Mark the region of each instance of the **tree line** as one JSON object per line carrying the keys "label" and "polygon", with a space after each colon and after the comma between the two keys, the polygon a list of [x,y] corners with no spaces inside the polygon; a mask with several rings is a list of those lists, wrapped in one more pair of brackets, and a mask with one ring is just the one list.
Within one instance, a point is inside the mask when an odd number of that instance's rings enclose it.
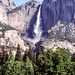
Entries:
{"label": "tree line", "polygon": [[18,45],[15,57],[13,55],[11,50],[8,56],[7,52],[4,50],[4,47],[2,47],[2,53],[0,53],[0,75],[75,75],[75,59],[74,54],[72,55],[68,49],[58,47],[54,53],[52,49],[47,50],[47,52],[45,52],[43,47],[39,47],[37,51],[36,55],[34,55],[34,52],[32,48],[30,47],[28,51],[27,49],[22,57],[21,52],[20,45]]}

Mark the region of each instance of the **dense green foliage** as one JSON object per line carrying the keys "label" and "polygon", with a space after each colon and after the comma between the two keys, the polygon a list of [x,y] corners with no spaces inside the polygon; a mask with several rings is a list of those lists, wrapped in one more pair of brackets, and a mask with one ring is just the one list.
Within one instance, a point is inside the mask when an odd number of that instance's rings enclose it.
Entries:
{"label": "dense green foliage", "polygon": [[[30,47],[29,50],[26,50],[23,56],[24,57],[21,57],[21,53],[20,46],[18,45],[16,54],[15,58],[12,53],[11,51],[7,60],[5,60],[3,59],[4,62],[1,63],[2,60],[0,59],[0,70],[0,75],[75,75],[75,61],[74,61],[75,59],[73,58],[74,54],[72,55],[69,50],[64,48],[60,48],[58,47],[54,53],[52,49],[50,49],[46,52],[45,53],[42,47],[39,47],[35,56],[33,53],[33,51]],[[0,53],[0,58],[1,58],[2,57],[4,56],[5,59],[6,57],[6,53],[2,54],[4,55],[2,56]],[[2,50],[4,51],[3,47]]]}

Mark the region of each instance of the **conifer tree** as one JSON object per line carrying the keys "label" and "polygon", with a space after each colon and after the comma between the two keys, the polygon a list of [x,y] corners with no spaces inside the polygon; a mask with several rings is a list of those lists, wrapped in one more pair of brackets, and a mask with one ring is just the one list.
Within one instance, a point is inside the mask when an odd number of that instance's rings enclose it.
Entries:
{"label": "conifer tree", "polygon": [[8,57],[7,51],[5,51],[5,46],[2,46],[2,61],[1,59],[3,65],[6,61],[7,61]]}
{"label": "conifer tree", "polygon": [[0,65],[1,63],[2,57],[2,53],[0,51]]}
{"label": "conifer tree", "polygon": [[53,50],[51,49],[49,49],[47,55],[47,73],[49,74],[53,74],[53,60],[52,62]]}
{"label": "conifer tree", "polygon": [[38,70],[39,74],[40,74],[44,75],[45,73],[45,64],[46,66],[45,62],[45,58],[42,54],[40,55],[39,55],[37,60],[36,63]]}
{"label": "conifer tree", "polygon": [[15,59],[12,54],[11,54],[8,59],[6,63],[5,64],[4,66],[3,64],[2,71],[2,75],[14,75],[14,69],[13,71],[14,67],[13,69],[14,65],[14,61]]}
{"label": "conifer tree", "polygon": [[75,62],[75,53],[73,53],[71,57],[71,61],[74,62]]}
{"label": "conifer tree", "polygon": [[12,52],[10,49],[9,54],[9,55],[13,53]]}
{"label": "conifer tree", "polygon": [[34,52],[32,48],[30,46],[29,49],[28,56],[32,62],[33,64],[34,62]]}
{"label": "conifer tree", "polygon": [[[42,75],[45,75],[46,74],[46,65],[47,65],[47,61],[44,59],[47,58],[45,53],[45,55],[44,48],[43,47],[39,47],[36,54],[36,63],[35,66],[34,66],[35,68],[34,69],[35,69],[35,72],[37,72],[35,74],[37,73],[38,75],[42,74]],[[37,68],[37,69],[36,69]]]}
{"label": "conifer tree", "polygon": [[71,69],[70,69],[72,66],[71,57],[70,59],[71,55],[71,54],[69,50],[67,49],[58,47],[56,51],[53,55],[53,62],[54,66],[53,64],[54,74],[56,74],[61,75],[59,74],[66,75],[74,75],[72,74],[71,73]]}
{"label": "conifer tree", "polygon": [[15,59],[13,55],[14,54],[10,54],[6,63],[5,62],[5,66],[4,64],[1,71],[2,71],[2,74],[0,75],[25,75],[25,70],[24,66],[25,66],[23,62],[19,61],[15,61]]}
{"label": "conifer tree", "polygon": [[27,57],[25,63],[25,75],[34,75],[34,69],[32,64],[31,61],[27,55]]}
{"label": "conifer tree", "polygon": [[38,47],[38,49],[36,55],[36,61],[38,58],[38,56],[42,54],[41,47]]}
{"label": "conifer tree", "polygon": [[23,56],[23,61],[26,61],[26,59],[28,55],[28,51],[26,50]]}
{"label": "conifer tree", "polygon": [[21,52],[20,45],[18,43],[17,52],[16,53],[15,60],[22,61]]}
{"label": "conifer tree", "polygon": [[9,56],[6,50],[6,61],[7,61]]}

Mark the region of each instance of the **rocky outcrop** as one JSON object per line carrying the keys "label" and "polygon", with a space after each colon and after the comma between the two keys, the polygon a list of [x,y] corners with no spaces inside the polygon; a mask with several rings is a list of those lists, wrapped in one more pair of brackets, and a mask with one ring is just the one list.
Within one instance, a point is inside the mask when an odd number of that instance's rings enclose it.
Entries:
{"label": "rocky outcrop", "polygon": [[[18,43],[23,51],[24,51],[29,48],[26,44],[21,38],[18,34],[16,30],[8,30],[3,33],[2,31],[2,28],[0,26],[0,46],[4,46],[3,45],[11,49],[11,48],[15,50],[14,47],[15,49],[18,45]],[[5,35],[3,37],[2,33],[3,34]]]}
{"label": "rocky outcrop", "polygon": [[71,43],[66,40],[62,41],[61,41],[54,39],[43,39],[41,43],[41,46],[44,47],[45,52],[46,51],[49,49],[53,49],[53,51],[55,51],[57,47],[65,48],[70,50],[71,53],[74,53],[75,51],[75,43]]}
{"label": "rocky outcrop", "polygon": [[5,23],[7,24],[8,22],[8,20],[6,12],[7,12],[5,6],[1,0],[0,2],[0,22]]}
{"label": "rocky outcrop", "polygon": [[75,24],[73,23],[71,23],[65,26],[65,25],[60,23],[60,20],[54,27],[50,27],[52,28],[48,30],[48,35],[49,33],[48,38],[50,39],[54,39],[63,40],[61,41],[66,40],[72,43],[75,43]]}
{"label": "rocky outcrop", "polygon": [[13,9],[16,8],[15,2],[14,4],[12,1],[13,0],[1,0],[1,1],[5,7],[7,9],[5,10],[9,10],[8,11]]}
{"label": "rocky outcrop", "polygon": [[0,0],[0,22],[8,24],[8,18],[7,13],[8,11],[13,9],[17,7],[16,6],[12,1],[13,0]]}
{"label": "rocky outcrop", "polygon": [[9,50],[11,50],[14,55],[15,56],[18,44],[19,44],[22,52],[22,55],[26,49],[28,50],[29,49],[28,45],[24,42],[18,34],[18,33],[15,28],[12,27],[8,25],[0,23],[0,50],[1,52],[1,48],[4,47],[5,47],[5,49],[9,54]]}
{"label": "rocky outcrop", "polygon": [[74,22],[75,20],[75,0],[44,0],[42,4],[42,9],[41,14],[42,18],[43,26],[44,31],[46,31],[52,27],[56,24],[58,20],[60,20],[62,24],[66,25],[70,23],[70,22]]}
{"label": "rocky outcrop", "polygon": [[59,20],[56,25],[54,27],[50,27],[52,28],[48,30],[48,37],[44,39],[40,40],[43,42],[41,42],[41,46],[43,46],[45,50],[47,50],[51,48],[55,51],[57,47],[66,48],[68,48],[72,54],[73,53],[75,52],[75,24],[73,23],[71,23],[67,25],[61,24],[61,23]]}

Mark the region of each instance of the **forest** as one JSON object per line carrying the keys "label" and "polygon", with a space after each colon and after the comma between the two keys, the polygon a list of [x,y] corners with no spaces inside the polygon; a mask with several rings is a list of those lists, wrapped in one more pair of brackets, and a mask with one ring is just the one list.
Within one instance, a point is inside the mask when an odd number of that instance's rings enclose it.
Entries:
{"label": "forest", "polygon": [[35,56],[34,53],[33,49],[29,48],[29,50],[26,50],[23,56],[21,53],[20,45],[18,45],[15,57],[13,55],[11,50],[8,55],[7,51],[5,51],[4,46],[1,48],[2,52],[0,52],[0,75],[75,75],[75,55],[70,53],[69,49],[61,48],[59,47],[55,50],[57,51],[52,51],[54,50],[50,49],[45,52],[43,47],[39,47]]}

